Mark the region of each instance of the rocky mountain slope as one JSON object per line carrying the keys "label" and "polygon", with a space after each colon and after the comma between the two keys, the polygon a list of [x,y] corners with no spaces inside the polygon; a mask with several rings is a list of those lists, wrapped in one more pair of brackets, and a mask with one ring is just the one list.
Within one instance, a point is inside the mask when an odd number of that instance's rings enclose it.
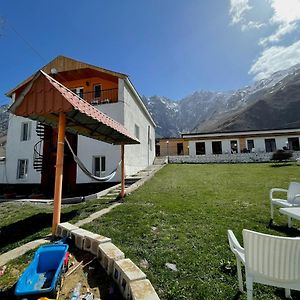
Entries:
{"label": "rocky mountain slope", "polygon": [[7,134],[7,130],[9,117],[8,107],[9,105],[5,104],[7,105],[4,105],[0,106],[0,137],[5,136]]}
{"label": "rocky mountain slope", "polygon": [[286,128],[293,128],[300,125],[297,119],[297,109],[299,112],[300,100],[300,65],[296,65],[289,69],[277,72],[268,78],[258,81],[252,86],[247,86],[235,91],[221,92],[199,91],[176,102],[166,98],[157,96],[149,97],[144,97],[143,100],[150,111],[157,125],[157,133],[158,137],[163,137],[178,136],[183,132],[200,132],[252,130]]}

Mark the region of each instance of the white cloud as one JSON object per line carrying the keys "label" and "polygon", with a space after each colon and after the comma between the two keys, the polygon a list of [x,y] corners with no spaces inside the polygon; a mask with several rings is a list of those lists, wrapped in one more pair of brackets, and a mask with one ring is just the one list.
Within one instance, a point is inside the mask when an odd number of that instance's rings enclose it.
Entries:
{"label": "white cloud", "polygon": [[247,24],[243,24],[241,27],[242,31],[244,31],[252,29],[259,29],[267,24],[258,22],[251,21],[250,20]]}
{"label": "white cloud", "polygon": [[274,33],[260,41],[261,45],[265,46],[269,43],[279,42],[283,37],[297,29],[299,25],[300,17],[300,0],[268,0],[273,10],[273,15],[270,21],[270,24],[277,25],[278,27]]}
{"label": "white cloud", "polygon": [[273,73],[280,70],[286,69],[300,62],[300,41],[298,41],[293,44],[287,47],[281,46],[273,46],[263,51],[260,56],[252,66],[248,74],[254,75],[255,79],[258,80],[265,78],[269,76]]}
{"label": "white cloud", "polygon": [[300,19],[300,1],[298,0],[269,0],[270,4],[274,11],[274,14],[271,21],[275,23],[290,23],[296,21]]}
{"label": "white cloud", "polygon": [[251,6],[249,6],[248,1],[249,0],[230,0],[230,15],[232,19],[231,23],[234,24],[240,23],[244,21],[244,16],[247,11],[251,10]]}
{"label": "white cloud", "polygon": [[300,28],[300,0],[261,0],[264,5],[268,5],[271,10],[271,17],[266,14],[265,16],[265,20],[257,20],[254,13],[260,8],[260,3],[252,0],[230,0],[230,9],[231,25],[239,25],[242,31],[253,29],[258,29],[264,26],[268,26],[269,35],[258,38],[258,44],[263,47],[259,56],[253,63],[250,69],[249,74],[253,75],[256,80],[268,77],[273,73],[280,70],[286,69],[300,62],[300,38],[294,40],[293,44],[287,45],[287,39],[284,39],[289,35],[293,38],[297,38],[296,34]]}
{"label": "white cloud", "polygon": [[265,46],[269,43],[273,43],[278,42],[287,34],[297,29],[298,25],[299,24],[293,23],[286,23],[288,24],[283,24],[279,26],[278,30],[273,34],[267,37],[260,40],[259,44],[263,46]]}

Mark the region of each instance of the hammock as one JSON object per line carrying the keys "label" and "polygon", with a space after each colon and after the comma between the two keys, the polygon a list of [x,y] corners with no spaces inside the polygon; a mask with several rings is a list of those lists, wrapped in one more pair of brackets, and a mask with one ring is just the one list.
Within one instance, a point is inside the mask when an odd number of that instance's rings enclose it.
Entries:
{"label": "hammock", "polygon": [[72,149],[66,137],[65,136],[65,140],[73,156],[74,160],[83,172],[89,177],[95,180],[103,182],[111,180],[115,175],[118,168],[121,162],[121,161],[119,162],[117,166],[109,175],[102,177],[95,176],[95,175],[90,172],[89,171],[84,165],[82,161],[76,155]]}

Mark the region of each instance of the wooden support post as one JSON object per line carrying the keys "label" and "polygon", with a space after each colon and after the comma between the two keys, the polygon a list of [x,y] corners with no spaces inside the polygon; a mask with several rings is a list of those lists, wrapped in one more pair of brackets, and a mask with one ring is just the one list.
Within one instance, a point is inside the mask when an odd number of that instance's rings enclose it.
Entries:
{"label": "wooden support post", "polygon": [[123,198],[125,197],[125,170],[124,153],[124,145],[122,142],[121,147],[121,190],[120,197]]}
{"label": "wooden support post", "polygon": [[52,222],[52,236],[55,236],[57,226],[60,222],[61,208],[62,186],[63,176],[63,170],[64,150],[64,146],[65,128],[66,120],[65,115],[63,112],[59,112],[58,134],[57,146],[56,165],[55,179],[54,196],[53,221]]}

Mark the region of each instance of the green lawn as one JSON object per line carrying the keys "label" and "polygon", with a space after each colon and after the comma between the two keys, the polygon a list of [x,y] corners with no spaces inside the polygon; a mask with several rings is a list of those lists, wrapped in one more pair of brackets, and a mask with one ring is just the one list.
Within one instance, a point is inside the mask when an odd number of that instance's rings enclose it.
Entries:
{"label": "green lawn", "polygon": [[[150,181],[126,198],[124,204],[116,208],[108,214],[84,227],[90,230],[112,238],[113,242],[146,273],[162,300],[177,299],[199,300],[204,299],[246,299],[246,295],[239,295],[235,267],[235,259],[228,246],[226,229],[232,229],[241,243],[241,233],[243,228],[279,235],[299,236],[299,231],[286,229],[287,218],[276,213],[275,218],[276,224],[271,228],[267,227],[270,218],[269,209],[269,189],[273,187],[287,187],[290,181],[300,181],[300,167],[293,165],[273,168],[271,164],[227,164],[211,165],[168,165],[155,175]],[[1,204],[0,209],[0,253],[50,232],[52,206],[42,206]],[[76,221],[95,211],[106,206],[97,200],[63,208],[63,220]],[[260,285],[255,285],[255,299],[283,299],[283,291]],[[0,289],[11,282],[8,275],[0,277]],[[176,264],[178,271],[174,272],[164,267],[167,262]],[[11,267],[14,271],[23,259],[12,262]],[[149,265],[145,267],[145,263],[141,264],[141,260],[146,260]],[[8,242],[2,239],[5,232]],[[300,298],[300,294],[294,293],[294,297]],[[25,255],[24,262],[29,258]],[[25,230],[26,226],[32,230]],[[8,236],[13,233],[14,238]]]}
{"label": "green lawn", "polygon": [[[53,210],[53,205],[37,204],[17,203],[9,202],[11,203],[0,204],[0,254],[12,249],[25,243],[45,236],[51,233],[52,216]],[[72,205],[63,205],[62,208],[61,221],[68,221],[73,223],[88,216],[92,213],[108,206],[101,200],[93,200],[88,202]]]}
{"label": "green lawn", "polygon": [[[237,295],[238,290],[237,279],[234,266],[230,271],[230,266],[235,264],[234,256],[229,249],[227,239],[227,229],[232,229],[240,241],[242,241],[241,232],[245,228],[276,235],[296,235],[300,233],[296,230],[287,230],[286,225],[287,219],[277,212],[275,219],[276,223],[271,229],[267,227],[270,218],[269,211],[269,189],[273,187],[287,187],[289,182],[293,180],[300,181],[300,168],[295,165],[280,167],[273,167],[269,164],[253,164],[217,165],[169,165],[164,168],[152,179],[137,191],[126,197],[124,205],[118,207],[109,214],[85,227],[90,230],[112,238],[113,242],[121,248],[147,275],[162,299],[246,299],[246,295]],[[255,299],[278,299],[283,298],[283,291],[255,284]],[[167,262],[176,264],[178,271],[174,272],[164,267]],[[150,265],[146,268],[141,266],[142,260],[146,260]]]}

